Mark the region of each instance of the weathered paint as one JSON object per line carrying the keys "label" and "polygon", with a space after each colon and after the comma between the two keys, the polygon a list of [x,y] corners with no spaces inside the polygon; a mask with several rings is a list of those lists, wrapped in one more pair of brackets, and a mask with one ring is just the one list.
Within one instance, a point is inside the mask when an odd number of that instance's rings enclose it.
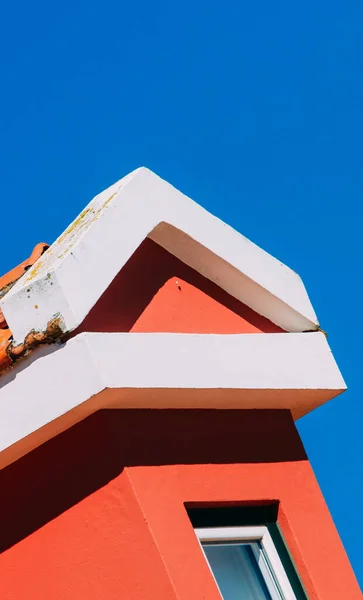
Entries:
{"label": "weathered paint", "polygon": [[[0,298],[4,297],[20,278],[22,278],[27,271],[44,253],[49,247],[49,245],[44,243],[39,243],[34,248],[29,258],[27,259],[7,273],[0,277]],[[12,332],[9,328],[6,319],[0,307],[0,372],[8,367],[12,362],[12,357],[8,354],[12,339]]]}
{"label": "weathered paint", "polygon": [[[226,333],[279,332],[283,330],[245,305],[168,252],[150,239],[146,239],[132,256],[73,335],[81,331],[158,331],[202,333]],[[12,340],[12,332],[8,327],[4,316],[0,308],[0,371],[41,343],[50,343],[62,337],[65,329],[60,316],[55,316],[47,325],[45,331],[30,330],[22,344],[15,344]],[[42,243],[37,245],[28,259],[0,279],[4,295],[19,278],[36,262],[36,268],[40,268],[40,258],[48,246]],[[53,323],[59,324],[56,330]],[[38,304],[33,309],[38,310]]]}
{"label": "weathered paint", "polygon": [[45,444],[27,456],[0,472],[0,486],[4,492],[0,497],[0,596],[6,600],[53,598],[58,600],[115,599],[142,600],[159,598],[185,600],[218,600],[219,596],[186,513],[185,504],[208,506],[279,501],[279,524],[311,600],[361,600],[361,593],[288,411],[101,411]]}
{"label": "weathered paint", "polygon": [[297,274],[198,205],[147,169],[138,169],[95,197],[91,202],[26,275],[24,281],[18,282],[0,302],[1,307],[12,330],[16,344],[22,343],[30,330],[45,331],[47,323],[57,314],[61,314],[68,332],[79,326],[94,305],[145,238],[150,237],[160,245],[233,296],[286,331],[298,332],[319,329],[318,321],[302,281]]}
{"label": "weathered paint", "polygon": [[45,331],[37,331],[33,330],[29,332],[22,344],[16,345],[12,342],[8,345],[7,352],[8,356],[14,361],[22,357],[35,348],[44,344],[51,344],[57,341],[63,335],[62,320],[60,316],[57,316],[48,323]]}

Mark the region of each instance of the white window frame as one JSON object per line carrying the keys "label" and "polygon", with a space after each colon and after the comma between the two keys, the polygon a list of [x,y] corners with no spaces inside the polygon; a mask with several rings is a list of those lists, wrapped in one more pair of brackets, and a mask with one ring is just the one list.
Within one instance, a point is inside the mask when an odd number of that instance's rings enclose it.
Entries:
{"label": "white window frame", "polygon": [[208,565],[214,578],[214,575],[207,558],[204,552],[202,544],[210,542],[231,544],[240,543],[259,543],[261,547],[257,548],[251,547],[266,584],[273,600],[297,600],[280,558],[274,544],[270,534],[266,526],[241,526],[235,527],[196,528],[195,531]]}

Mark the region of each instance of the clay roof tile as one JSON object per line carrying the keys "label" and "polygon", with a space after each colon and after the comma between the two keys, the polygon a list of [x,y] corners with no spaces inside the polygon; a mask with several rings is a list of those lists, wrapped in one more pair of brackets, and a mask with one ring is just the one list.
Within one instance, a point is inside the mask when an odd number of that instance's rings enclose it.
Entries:
{"label": "clay roof tile", "polygon": [[[11,288],[39,258],[47,249],[49,245],[45,243],[38,243],[34,248],[31,254],[27,259],[5,274],[0,277],[0,298],[2,298]],[[12,333],[7,324],[7,323],[4,315],[0,307],[0,372],[11,364],[12,360],[8,353],[8,349],[11,343],[12,337]]]}

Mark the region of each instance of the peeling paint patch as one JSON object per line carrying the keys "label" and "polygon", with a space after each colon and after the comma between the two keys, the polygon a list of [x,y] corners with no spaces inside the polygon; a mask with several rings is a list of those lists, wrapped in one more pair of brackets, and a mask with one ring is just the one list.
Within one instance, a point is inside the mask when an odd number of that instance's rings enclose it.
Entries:
{"label": "peeling paint patch", "polygon": [[[29,258],[7,273],[0,277],[0,299],[4,297],[19,280],[24,276],[28,269],[38,262],[42,262],[40,259],[48,249],[49,245],[45,243],[39,243],[34,248]],[[14,360],[14,358],[9,354],[12,342],[12,333],[8,326],[8,325],[4,314],[0,307],[0,372],[1,372],[11,365]]]}
{"label": "peeling paint patch", "polygon": [[64,333],[64,327],[62,317],[58,315],[48,322],[47,326],[45,331],[39,331],[33,330],[29,332],[22,344],[14,345],[11,341],[6,350],[7,354],[11,360],[13,362],[21,357],[25,356],[29,351],[38,346],[44,344],[48,344],[56,342]]}

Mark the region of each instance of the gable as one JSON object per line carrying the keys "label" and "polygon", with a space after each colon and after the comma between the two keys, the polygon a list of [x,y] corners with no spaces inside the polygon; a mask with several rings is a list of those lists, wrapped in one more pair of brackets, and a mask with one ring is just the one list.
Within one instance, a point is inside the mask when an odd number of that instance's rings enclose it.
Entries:
{"label": "gable", "polygon": [[76,335],[82,331],[97,332],[155,332],[215,334],[266,333],[282,332],[281,329],[239,301],[150,239],[146,239],[134,253],[92,309],[80,326],[72,335]]}
{"label": "gable", "polygon": [[55,243],[36,260],[20,268],[18,281],[11,275],[11,287],[0,300],[0,368],[7,369],[0,379],[0,468],[101,408],[287,409],[296,419],[342,392],[345,386],[302,282],[297,274],[146,169],[139,169],[95,197]]}
{"label": "gable", "polygon": [[46,332],[49,325],[56,317],[64,334],[72,331],[78,327],[141,243],[148,237],[238,300],[285,331],[298,332],[318,330],[319,326],[315,313],[300,277],[294,272],[151,172],[146,169],[138,169],[95,197],[85,209],[27,273],[0,301],[0,305],[14,338],[14,345],[22,344],[31,330]]}

